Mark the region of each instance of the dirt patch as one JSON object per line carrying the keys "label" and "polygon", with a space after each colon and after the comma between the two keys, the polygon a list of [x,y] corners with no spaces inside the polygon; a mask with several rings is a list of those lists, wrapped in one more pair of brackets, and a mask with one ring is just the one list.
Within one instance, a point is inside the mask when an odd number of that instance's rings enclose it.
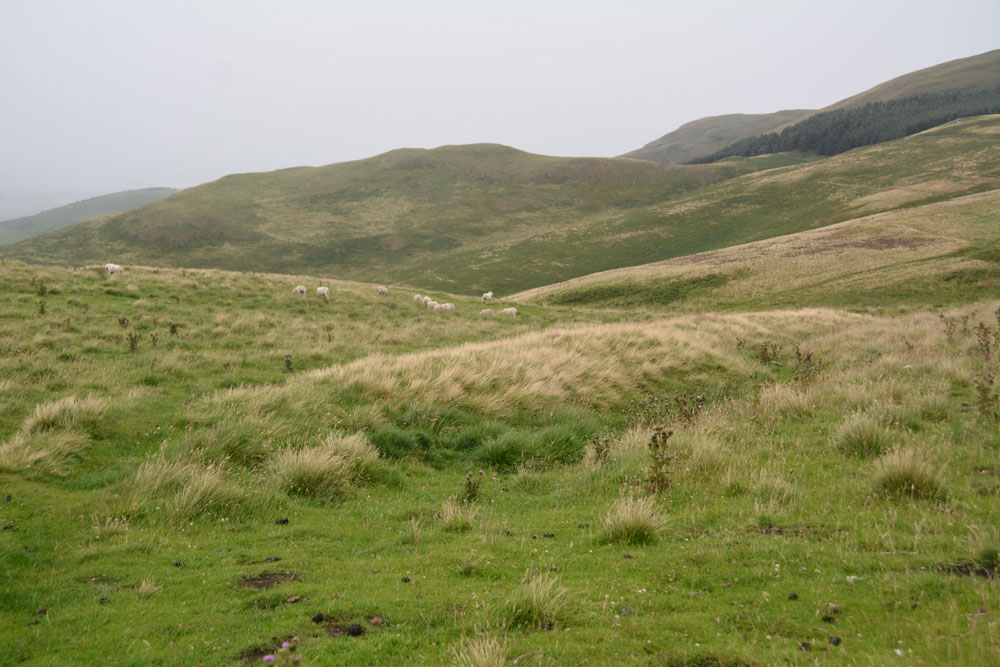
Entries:
{"label": "dirt patch", "polygon": [[280,571],[271,572],[266,571],[256,575],[246,575],[237,579],[237,585],[242,588],[263,589],[268,589],[279,584],[298,580],[298,575],[292,572]]}
{"label": "dirt patch", "polygon": [[942,567],[942,571],[954,575],[976,577],[995,580],[1000,578],[1000,570],[977,563],[967,561],[957,563]]}

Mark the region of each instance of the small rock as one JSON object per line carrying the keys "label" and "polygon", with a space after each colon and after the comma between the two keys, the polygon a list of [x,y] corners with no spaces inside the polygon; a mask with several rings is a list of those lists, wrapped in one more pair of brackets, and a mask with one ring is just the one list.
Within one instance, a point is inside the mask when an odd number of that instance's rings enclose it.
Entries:
{"label": "small rock", "polygon": [[845,578],[847,582],[853,584],[857,583],[863,579],[862,577],[854,575],[849,575]]}
{"label": "small rock", "polygon": [[620,613],[623,615],[634,615],[638,612],[634,607],[628,606],[624,606],[620,608]]}
{"label": "small rock", "polygon": [[364,630],[360,624],[356,623],[352,623],[346,627],[346,632],[349,636],[356,637],[364,634]]}
{"label": "small rock", "polygon": [[834,646],[839,646],[842,640],[841,637],[837,636],[832,636],[828,638],[828,643]]}
{"label": "small rock", "polygon": [[840,613],[841,609],[840,605],[835,603],[829,603],[827,606],[827,611],[833,614]]}
{"label": "small rock", "polygon": [[181,568],[186,566],[184,562],[182,561],[176,561],[171,564],[175,567]]}
{"label": "small rock", "polygon": [[299,602],[303,599],[299,596],[294,596],[286,600],[287,605],[288,604],[294,604]]}
{"label": "small rock", "polygon": [[285,518],[279,518],[273,522],[277,525],[285,525],[289,523],[289,519]]}
{"label": "small rock", "polygon": [[792,600],[796,600],[799,598],[798,597],[797,593],[793,592],[792,592],[788,594],[788,599]]}
{"label": "small rock", "polygon": [[902,649],[897,648],[893,650],[895,654],[900,657],[904,657],[905,653]]}
{"label": "small rock", "polygon": [[405,576],[401,578],[402,583],[410,583],[411,581],[412,580],[408,577]]}
{"label": "small rock", "polygon": [[822,617],[822,621],[828,623],[833,623],[835,622],[835,618],[833,616],[829,615],[825,615]]}
{"label": "small rock", "polygon": [[544,533],[543,536],[545,538],[554,538],[556,534],[552,533]]}
{"label": "small rock", "polygon": [[281,558],[276,556],[272,556],[267,558],[263,561],[266,563],[271,563],[276,562],[281,560]]}
{"label": "small rock", "polygon": [[376,626],[380,625],[384,622],[382,618],[378,616],[375,616],[370,619],[371,624]]}
{"label": "small rock", "polygon": [[317,624],[322,622],[323,621],[325,617],[323,613],[322,612],[318,612],[312,616],[312,621]]}
{"label": "small rock", "polygon": [[803,641],[805,642],[800,642],[798,645],[799,650],[805,651],[809,651],[811,648],[811,642],[807,642]]}
{"label": "small rock", "polygon": [[39,608],[36,612],[37,615],[42,616],[46,616],[48,611],[47,608]]}

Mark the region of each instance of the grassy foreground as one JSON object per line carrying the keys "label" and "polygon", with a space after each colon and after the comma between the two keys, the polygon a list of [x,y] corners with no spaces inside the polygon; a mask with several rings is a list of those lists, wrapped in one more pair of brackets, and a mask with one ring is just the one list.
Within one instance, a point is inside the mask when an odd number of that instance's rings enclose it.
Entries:
{"label": "grassy foreground", "polygon": [[[477,301],[433,294],[457,303],[456,313],[430,313],[399,288],[377,298],[371,285],[332,282],[330,302],[316,300],[314,278],[137,268],[107,280],[96,270],[33,267],[10,261],[0,264],[0,370],[0,642],[8,662],[34,664],[250,664],[296,635],[309,664],[602,664],[612,662],[667,665],[882,664],[903,658],[931,664],[992,664],[1000,647],[997,600],[1000,439],[996,386],[1000,301],[964,299],[948,310],[911,309],[875,314],[823,309],[691,314],[665,318],[621,310],[582,310],[519,304],[516,319],[481,318]],[[300,281],[310,289],[305,300],[290,294]]]}

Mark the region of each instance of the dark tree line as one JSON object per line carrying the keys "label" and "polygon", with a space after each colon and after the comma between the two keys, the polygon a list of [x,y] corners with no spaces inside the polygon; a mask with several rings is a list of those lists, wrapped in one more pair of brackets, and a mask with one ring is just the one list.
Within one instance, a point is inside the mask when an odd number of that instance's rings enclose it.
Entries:
{"label": "dark tree line", "polygon": [[923,94],[881,102],[870,103],[860,107],[830,111],[817,114],[786,128],[779,133],[774,132],[741,139],[710,155],[690,160],[691,164],[713,162],[731,156],[753,156],[788,151],[810,151],[825,155],[835,155],[851,149],[904,137],[962,117],[1000,113],[1000,87],[994,90]]}

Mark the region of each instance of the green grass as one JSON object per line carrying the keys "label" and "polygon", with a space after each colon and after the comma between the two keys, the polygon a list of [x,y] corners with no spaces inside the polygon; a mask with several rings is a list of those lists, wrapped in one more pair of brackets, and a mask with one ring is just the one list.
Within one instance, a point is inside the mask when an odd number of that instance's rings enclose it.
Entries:
{"label": "green grass", "polygon": [[[770,664],[832,659],[854,665],[887,662],[897,649],[927,663],[989,664],[1000,638],[993,617],[994,572],[1000,460],[996,409],[979,407],[972,380],[996,369],[976,343],[977,323],[996,329],[997,300],[973,302],[943,314],[957,325],[950,335],[936,313],[905,306],[864,314],[827,309],[726,313],[709,311],[659,318],[635,309],[580,309],[520,304],[517,319],[480,319],[478,300],[453,297],[456,314],[431,313],[395,287],[378,299],[370,285],[332,282],[330,303],[292,297],[294,284],[318,285],[317,278],[132,268],[108,280],[92,269],[72,270],[0,262],[0,285],[8,305],[0,313],[0,645],[14,664],[250,664],[295,635],[310,664],[394,664],[419,656],[427,664],[493,664],[504,656],[527,663]],[[903,449],[858,454],[833,446],[846,416],[875,405]],[[648,418],[671,419],[670,491],[648,496]],[[629,401],[687,391],[705,395],[705,408],[687,422],[676,412],[628,412]],[[641,510],[623,534],[610,511],[621,498],[634,498]],[[595,436],[609,437],[607,457],[584,456]],[[761,363],[756,349],[765,340],[781,346],[772,361]],[[469,472],[482,486],[465,504]],[[818,371],[804,372],[803,352],[818,360]]]}

